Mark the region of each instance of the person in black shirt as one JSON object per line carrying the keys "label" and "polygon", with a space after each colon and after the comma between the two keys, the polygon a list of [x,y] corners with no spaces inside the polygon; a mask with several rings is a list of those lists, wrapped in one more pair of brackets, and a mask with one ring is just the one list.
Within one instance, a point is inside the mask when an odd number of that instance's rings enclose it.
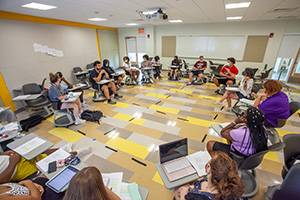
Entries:
{"label": "person in black shirt", "polygon": [[[114,68],[108,65],[110,64],[109,60],[105,59],[104,61],[103,59],[103,64],[102,68],[107,72],[110,78],[113,78],[112,74],[115,73],[116,73],[114,69],[112,69]],[[125,76],[126,75],[122,74],[118,76],[114,76],[115,81],[117,81],[116,84],[117,87],[121,87],[121,82]]]}
{"label": "person in black shirt", "polygon": [[177,80],[177,76],[178,68],[172,67],[173,66],[179,66],[180,65],[179,61],[178,56],[174,56],[174,60],[172,60],[171,64],[170,79],[171,81],[173,73],[175,73],[175,76]]}

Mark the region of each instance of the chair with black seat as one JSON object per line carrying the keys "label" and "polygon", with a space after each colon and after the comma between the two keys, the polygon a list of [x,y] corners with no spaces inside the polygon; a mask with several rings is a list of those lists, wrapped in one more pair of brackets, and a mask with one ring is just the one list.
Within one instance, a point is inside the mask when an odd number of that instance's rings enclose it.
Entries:
{"label": "chair with black seat", "polygon": [[91,86],[88,80],[88,76],[87,78],[88,72],[84,73],[82,69],[79,67],[74,67],[73,70],[74,75],[76,79],[78,82],[86,85],[86,86],[82,88],[84,89],[89,89]]}
{"label": "chair with black seat", "polygon": [[94,67],[93,63],[89,63],[91,64],[87,64],[86,67],[87,71],[89,71],[89,72],[93,70],[94,68]]}
{"label": "chair with black seat", "polygon": [[184,70],[182,76],[185,78],[189,78],[189,75],[190,71],[188,67],[188,65],[185,60],[182,60]]}
{"label": "chair with black seat", "polygon": [[259,75],[254,77],[255,82],[256,81],[259,81],[264,82],[268,77],[270,73],[273,69],[274,68],[270,68],[269,70],[263,72]]}
{"label": "chair with black seat", "polygon": [[[29,109],[29,116],[40,115],[44,118],[45,118],[53,114],[53,110],[51,108],[51,104],[47,96],[48,96],[48,92],[45,90],[41,90],[41,88],[38,84],[34,83],[30,83],[22,86],[22,90],[24,95],[39,94],[41,94],[42,95],[37,98],[32,100],[25,100],[25,103],[28,105]],[[35,111],[34,113],[30,113],[33,111]]]}
{"label": "chair with black seat", "polygon": [[251,156],[245,158],[232,152],[231,152],[233,160],[237,161],[239,175],[243,182],[245,187],[245,192],[242,197],[250,197],[255,195],[258,191],[259,186],[256,179],[256,174],[255,169],[262,161],[265,154],[272,151],[279,151],[283,149],[285,145],[283,142],[279,142],[270,146],[269,146],[267,150],[259,152]]}
{"label": "chair with black seat", "polygon": [[[277,122],[278,126],[276,127],[267,127],[267,129],[268,137],[272,144],[273,143],[277,143],[280,139],[279,135],[275,128],[280,128],[284,127],[288,119],[288,118],[286,119],[277,119]],[[295,101],[291,101],[293,102],[290,102],[290,117],[300,109],[300,103]]]}
{"label": "chair with black seat", "polygon": [[53,120],[53,122],[56,127],[67,127],[73,124],[74,124],[75,120],[74,122],[75,119],[72,113],[68,108],[66,109],[60,109],[60,103],[58,102],[52,102],[52,107],[56,110],[59,110],[57,111],[56,111]]}
{"label": "chair with black seat", "polygon": [[256,72],[260,69],[258,68],[252,68],[253,74],[254,77],[256,73]]}

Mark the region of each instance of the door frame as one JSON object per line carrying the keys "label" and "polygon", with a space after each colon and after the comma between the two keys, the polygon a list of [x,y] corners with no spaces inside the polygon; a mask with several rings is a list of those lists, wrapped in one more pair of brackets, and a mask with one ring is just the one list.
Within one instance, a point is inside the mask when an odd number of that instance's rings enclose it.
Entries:
{"label": "door frame", "polygon": [[136,51],[136,64],[138,62],[138,58],[137,43],[137,37],[135,36],[127,36],[129,37],[125,37],[125,39],[126,53],[127,57],[129,54],[128,54],[127,39],[134,39],[135,41],[135,45],[136,43],[135,47]]}

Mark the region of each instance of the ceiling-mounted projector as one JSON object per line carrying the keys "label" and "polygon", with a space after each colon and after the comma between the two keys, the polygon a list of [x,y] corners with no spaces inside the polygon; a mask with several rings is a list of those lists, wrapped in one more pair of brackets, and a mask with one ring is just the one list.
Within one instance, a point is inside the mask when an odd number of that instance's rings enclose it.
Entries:
{"label": "ceiling-mounted projector", "polygon": [[161,10],[163,9],[158,9],[157,12],[146,14],[146,18],[149,20],[164,20],[168,19],[168,15]]}

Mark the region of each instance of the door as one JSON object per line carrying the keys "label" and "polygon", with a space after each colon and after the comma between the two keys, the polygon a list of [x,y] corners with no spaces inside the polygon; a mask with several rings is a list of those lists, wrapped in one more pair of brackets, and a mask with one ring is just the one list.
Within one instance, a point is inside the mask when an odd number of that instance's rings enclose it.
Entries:
{"label": "door", "polygon": [[299,57],[300,52],[300,48],[299,47],[298,51],[295,61],[291,70],[292,72],[289,79],[290,82],[295,82],[300,83],[300,55]]}
{"label": "door", "polygon": [[126,54],[129,58],[132,63],[137,63],[138,56],[137,55],[137,41],[136,37],[127,37],[125,38],[126,50]]}

